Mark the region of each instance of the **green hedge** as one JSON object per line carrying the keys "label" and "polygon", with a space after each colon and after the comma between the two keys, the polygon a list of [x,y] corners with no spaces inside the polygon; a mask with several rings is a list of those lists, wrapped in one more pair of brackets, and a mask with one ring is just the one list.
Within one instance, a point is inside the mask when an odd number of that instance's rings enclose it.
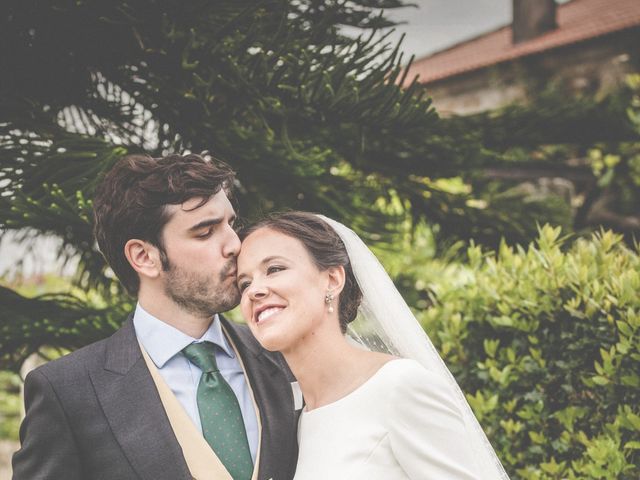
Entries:
{"label": "green hedge", "polygon": [[21,414],[20,397],[20,390],[21,380],[18,374],[11,372],[0,371],[0,440],[5,439],[17,440]]}
{"label": "green hedge", "polygon": [[640,260],[637,247],[633,250],[624,245],[621,238],[609,232],[602,232],[587,240],[579,239],[571,243],[560,237],[560,228],[543,227],[537,241],[526,249],[502,245],[497,253],[485,252],[475,245],[467,250],[468,262],[442,276],[425,271],[428,283],[417,281],[433,304],[419,314],[419,318],[468,394],[468,398],[512,478],[533,479],[636,479],[640,477]]}

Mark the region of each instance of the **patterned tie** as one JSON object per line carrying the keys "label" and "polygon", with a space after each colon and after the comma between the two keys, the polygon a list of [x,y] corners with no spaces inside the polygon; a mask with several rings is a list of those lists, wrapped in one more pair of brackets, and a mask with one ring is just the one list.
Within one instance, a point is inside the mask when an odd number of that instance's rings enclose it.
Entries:
{"label": "patterned tie", "polygon": [[187,358],[202,370],[202,375],[199,381],[197,392],[197,401],[204,437],[231,475],[234,480],[250,480],[253,470],[253,463],[240,407],[234,392],[218,370],[215,355],[215,345],[210,342],[188,344],[182,351]]}

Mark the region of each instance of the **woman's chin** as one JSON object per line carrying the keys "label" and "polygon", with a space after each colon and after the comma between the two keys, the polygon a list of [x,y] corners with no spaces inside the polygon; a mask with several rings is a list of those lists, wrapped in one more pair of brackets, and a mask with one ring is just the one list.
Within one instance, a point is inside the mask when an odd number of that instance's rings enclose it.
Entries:
{"label": "woman's chin", "polygon": [[283,342],[282,339],[276,338],[272,338],[268,336],[264,338],[257,338],[262,347],[267,350],[272,352],[276,352],[281,351],[286,348],[286,342]]}
{"label": "woman's chin", "polygon": [[281,351],[287,348],[288,342],[286,335],[278,334],[277,332],[267,331],[259,331],[254,333],[254,335],[262,347],[267,350],[273,352]]}
{"label": "woman's chin", "polygon": [[250,324],[249,326],[253,335],[263,348],[272,352],[280,351],[285,347],[287,342],[286,338],[286,330],[283,331],[282,326],[272,321],[275,320],[270,318],[261,324]]}

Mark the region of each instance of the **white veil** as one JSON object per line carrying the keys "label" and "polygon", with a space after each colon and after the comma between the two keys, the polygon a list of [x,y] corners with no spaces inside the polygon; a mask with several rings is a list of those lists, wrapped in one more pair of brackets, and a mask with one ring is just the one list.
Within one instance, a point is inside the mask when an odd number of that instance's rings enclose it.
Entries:
{"label": "white veil", "polygon": [[479,471],[479,477],[483,480],[496,480],[509,478],[472,411],[460,387],[386,272],[375,256],[358,236],[349,228],[338,222],[323,216],[318,215],[338,233],[346,248],[356,280],[363,294],[358,317],[348,328],[347,335],[359,344],[368,349],[418,361],[422,366],[443,378],[450,387],[450,393],[462,414],[469,442],[474,450]]}

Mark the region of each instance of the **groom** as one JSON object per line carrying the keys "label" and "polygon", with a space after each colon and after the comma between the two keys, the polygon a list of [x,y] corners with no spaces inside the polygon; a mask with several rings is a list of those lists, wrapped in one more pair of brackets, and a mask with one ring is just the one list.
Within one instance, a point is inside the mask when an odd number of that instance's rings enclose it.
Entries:
{"label": "groom", "polygon": [[225,165],[208,161],[197,155],[174,155],[155,159],[140,154],[123,157],[104,178],[94,201],[96,239],[113,272],[128,291],[138,299],[135,310],[114,335],[36,369],[25,380],[26,415],[20,430],[21,448],[13,457],[14,480],[59,479],[71,480],[110,479],[176,480],[181,479],[292,479],[297,455],[291,376],[280,356],[263,350],[244,326],[237,325],[216,314],[234,307],[240,299],[236,283],[236,258],[241,244],[233,228],[235,213],[229,199],[234,173]]}

